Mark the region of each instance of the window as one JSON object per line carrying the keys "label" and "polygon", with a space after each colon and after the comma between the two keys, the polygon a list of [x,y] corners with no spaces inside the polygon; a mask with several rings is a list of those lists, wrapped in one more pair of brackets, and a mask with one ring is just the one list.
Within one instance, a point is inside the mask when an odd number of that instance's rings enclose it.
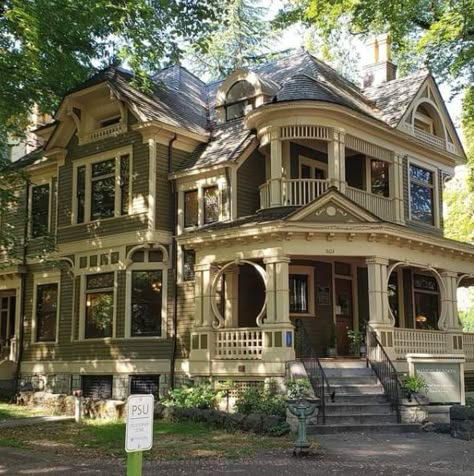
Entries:
{"label": "window", "polygon": [[227,121],[245,116],[245,114],[252,110],[255,106],[255,88],[247,81],[243,80],[235,83],[229,90],[226,97],[226,103],[225,107],[226,119]]}
{"label": "window", "polygon": [[289,276],[290,302],[290,312],[297,313],[309,313],[308,298],[308,275],[301,275],[293,274]]}
{"label": "window", "polygon": [[113,333],[114,295],[114,272],[86,276],[86,311],[85,334],[85,338],[100,338],[111,337]]}
{"label": "window", "polygon": [[374,159],[370,159],[371,171],[371,193],[385,197],[389,197],[389,165],[387,162]]}
{"label": "window", "polygon": [[57,315],[58,303],[58,283],[50,283],[48,284],[41,284],[37,286],[36,291],[36,342],[52,342],[56,340]]}
{"label": "window", "polygon": [[98,399],[112,399],[113,375],[83,375],[81,378],[81,385],[83,396],[87,398]]}
{"label": "window", "polygon": [[15,334],[16,308],[16,295],[0,294],[0,346],[9,346],[10,340]]}
{"label": "window", "polygon": [[434,225],[434,173],[424,168],[411,164],[409,169],[410,171],[410,210],[412,219],[428,225]]}
{"label": "window", "polygon": [[117,124],[119,124],[121,120],[121,116],[119,115],[117,116],[116,116],[100,121],[100,127],[102,128],[110,126]]}
{"label": "window", "polygon": [[300,169],[300,177],[304,179],[325,179],[327,175],[327,164],[318,160],[306,158],[307,157],[299,157]]}
{"label": "window", "polygon": [[198,190],[192,190],[184,193],[184,216],[185,214],[184,223],[184,227],[190,227],[197,226],[199,221],[199,213],[198,194]]}
{"label": "window", "polygon": [[77,167],[75,177],[75,223],[83,223],[87,221],[123,216],[130,213],[130,154],[123,154]]}
{"label": "window", "polygon": [[438,329],[439,309],[439,294],[437,281],[434,277],[420,274],[414,274],[413,278],[415,318],[415,325],[417,329]]}
{"label": "window", "polygon": [[161,336],[162,326],[162,300],[163,282],[161,270],[149,270],[141,271],[132,271],[132,281],[131,318],[132,327],[131,334],[133,337],[140,336]]}
{"label": "window", "polygon": [[398,279],[398,275],[396,272],[392,272],[389,279],[388,286],[388,298],[390,309],[395,319],[395,327],[400,327],[399,299]]}
{"label": "window", "polygon": [[159,395],[159,381],[160,375],[130,375],[130,394],[152,394],[156,397],[160,396]]}
{"label": "window", "polygon": [[203,190],[204,210],[204,223],[208,224],[216,222],[219,220],[219,189],[217,185],[212,187],[208,187]]}
{"label": "window", "polygon": [[34,238],[45,236],[49,231],[49,219],[50,197],[50,185],[48,184],[34,186],[32,187],[31,196],[31,236]]}
{"label": "window", "polygon": [[183,281],[190,281],[194,280],[195,276],[194,268],[195,262],[195,250],[184,250],[183,255]]}

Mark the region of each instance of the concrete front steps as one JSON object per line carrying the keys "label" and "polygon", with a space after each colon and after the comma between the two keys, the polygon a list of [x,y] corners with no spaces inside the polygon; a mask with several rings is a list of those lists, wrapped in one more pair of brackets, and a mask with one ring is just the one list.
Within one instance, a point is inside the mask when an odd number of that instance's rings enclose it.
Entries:
{"label": "concrete front steps", "polygon": [[335,394],[335,400],[331,401],[330,395],[327,396],[325,405],[326,421],[324,425],[320,415],[318,425],[308,425],[308,433],[315,434],[329,434],[349,432],[370,432],[403,433],[420,431],[420,425],[410,424],[398,424],[396,413],[388,401],[383,388],[371,368],[367,368],[365,359],[322,359],[321,363],[332,390]]}

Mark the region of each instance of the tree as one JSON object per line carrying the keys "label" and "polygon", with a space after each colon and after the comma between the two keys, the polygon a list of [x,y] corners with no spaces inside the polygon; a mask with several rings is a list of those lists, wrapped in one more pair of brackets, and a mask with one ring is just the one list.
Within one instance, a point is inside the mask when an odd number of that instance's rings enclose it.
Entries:
{"label": "tree", "polygon": [[267,61],[273,56],[270,49],[272,37],[271,24],[264,20],[268,10],[261,6],[261,1],[252,2],[248,0],[229,0],[221,18],[221,25],[209,38],[204,44],[193,45],[188,52],[187,58],[191,68],[196,74],[213,79],[218,79],[226,76],[239,67],[253,66]]}
{"label": "tree", "polygon": [[147,73],[152,73],[161,67],[164,61],[174,61],[183,53],[178,41],[190,41],[199,45],[216,23],[218,8],[225,4],[225,0],[99,0],[32,0],[28,1],[4,0],[0,3],[0,100],[0,134],[24,130],[27,115],[34,105],[38,105],[41,112],[50,112],[54,110],[65,93],[82,82],[98,69],[112,63],[125,63],[136,73],[137,83],[146,83]]}

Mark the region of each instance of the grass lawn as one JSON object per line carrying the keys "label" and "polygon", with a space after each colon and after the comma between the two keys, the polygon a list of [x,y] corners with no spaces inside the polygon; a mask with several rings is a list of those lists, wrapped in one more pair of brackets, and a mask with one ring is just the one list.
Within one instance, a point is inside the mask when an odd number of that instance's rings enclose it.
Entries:
{"label": "grass lawn", "polygon": [[[154,448],[149,452],[145,453],[147,458],[166,460],[202,458],[250,458],[262,451],[292,449],[293,436],[277,438],[238,432],[233,433],[209,428],[206,424],[189,422],[173,423],[156,420],[154,427]],[[0,446],[10,446],[59,450],[65,453],[76,453],[125,457],[124,445],[125,433],[125,424],[121,422],[109,422],[89,420],[80,425],[70,422],[44,425],[32,428],[3,429],[0,435]]]}
{"label": "grass lawn", "polygon": [[21,406],[0,402],[0,421],[12,419],[24,418],[34,416],[39,416],[50,415],[47,410],[43,409],[36,408],[32,408]]}

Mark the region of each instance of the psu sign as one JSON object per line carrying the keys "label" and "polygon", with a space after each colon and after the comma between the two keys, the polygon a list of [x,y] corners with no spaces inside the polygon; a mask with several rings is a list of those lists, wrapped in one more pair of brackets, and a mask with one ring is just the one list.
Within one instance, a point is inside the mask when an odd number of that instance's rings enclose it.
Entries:
{"label": "psu sign", "polygon": [[151,450],[153,443],[153,428],[154,406],[154,397],[150,394],[145,395],[132,395],[128,397],[127,404],[126,438],[125,445],[126,452],[133,452]]}

